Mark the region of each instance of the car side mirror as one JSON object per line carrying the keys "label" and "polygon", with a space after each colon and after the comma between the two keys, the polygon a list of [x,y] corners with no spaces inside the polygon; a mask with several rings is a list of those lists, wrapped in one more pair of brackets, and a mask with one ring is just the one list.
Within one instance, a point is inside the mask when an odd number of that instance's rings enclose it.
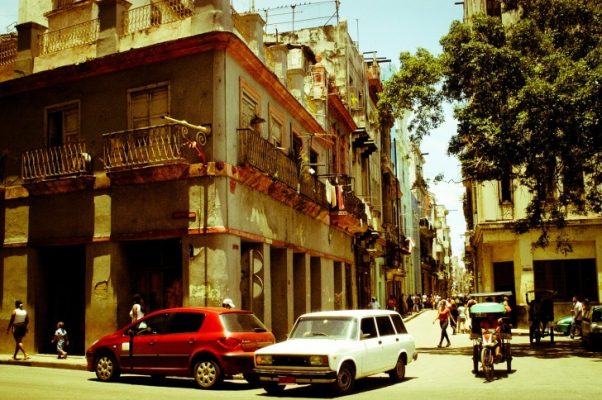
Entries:
{"label": "car side mirror", "polygon": [[127,332],[127,334],[131,337],[135,336],[135,333],[133,329],[129,329]]}
{"label": "car side mirror", "polygon": [[363,333],[362,332],[361,337],[362,340],[367,339],[371,337],[371,334],[369,333]]}

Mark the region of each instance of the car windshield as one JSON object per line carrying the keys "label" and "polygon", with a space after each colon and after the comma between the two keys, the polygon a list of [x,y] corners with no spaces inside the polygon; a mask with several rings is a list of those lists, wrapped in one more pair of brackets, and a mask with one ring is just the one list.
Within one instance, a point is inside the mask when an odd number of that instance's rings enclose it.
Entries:
{"label": "car windshield", "polygon": [[592,322],[602,322],[602,308],[598,309],[594,309],[592,313],[592,319],[591,317]]}
{"label": "car windshield", "polygon": [[265,326],[261,322],[254,314],[244,313],[227,313],[219,315],[225,329],[230,332],[266,332],[267,330]]}
{"label": "car windshield", "polygon": [[350,317],[303,317],[298,321],[290,335],[290,339],[322,339],[326,338],[337,339],[357,339],[357,320]]}

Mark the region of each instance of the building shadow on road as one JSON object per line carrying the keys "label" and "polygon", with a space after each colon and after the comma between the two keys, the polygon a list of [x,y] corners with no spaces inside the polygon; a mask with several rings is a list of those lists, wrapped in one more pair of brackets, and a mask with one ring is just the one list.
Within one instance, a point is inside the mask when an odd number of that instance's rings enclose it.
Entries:
{"label": "building shadow on road", "polygon": [[[111,384],[135,385],[137,386],[160,387],[198,389],[192,378],[184,377],[152,377],[145,375],[124,375]],[[253,389],[257,389],[259,386],[250,384],[242,379],[235,379],[231,380],[226,380],[219,386],[210,391],[240,391]],[[89,380],[101,382],[97,378],[92,378]]]}
{"label": "building shadow on road", "polygon": [[[582,347],[580,341],[576,340],[573,341],[540,342],[539,344],[519,343],[512,342],[511,347],[513,357],[532,357],[544,359],[559,359],[573,357],[588,358],[602,362],[602,352],[589,350]],[[471,357],[473,353],[473,346],[463,346],[461,347],[438,348],[436,347],[421,347],[417,349],[419,353],[438,355],[454,355]]]}
{"label": "building shadow on road", "polygon": [[[291,385],[286,387],[284,395],[279,395],[289,398],[339,398],[328,385]],[[389,377],[384,374],[368,377],[356,380],[353,395],[380,389],[397,384],[391,381]],[[407,378],[399,384],[403,385],[403,383],[416,378]],[[263,393],[262,395],[266,397],[280,397]]]}

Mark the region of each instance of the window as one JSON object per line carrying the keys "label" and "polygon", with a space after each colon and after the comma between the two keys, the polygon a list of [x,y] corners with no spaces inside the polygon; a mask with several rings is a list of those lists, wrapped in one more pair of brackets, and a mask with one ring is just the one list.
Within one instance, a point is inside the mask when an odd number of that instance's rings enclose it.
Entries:
{"label": "window", "polygon": [[60,146],[70,143],[75,142],[79,140],[80,119],[79,112],[79,102],[73,102],[71,103],[50,107],[46,109],[46,128],[49,147]]}
{"label": "window", "polygon": [[502,178],[502,180],[498,181],[499,198],[501,203],[512,203],[512,180],[509,178]]}
{"label": "window", "polygon": [[380,336],[396,335],[395,334],[395,330],[393,326],[389,317],[390,316],[379,316],[375,318],[377,319],[376,320]]}
{"label": "window", "polygon": [[247,128],[255,129],[259,133],[261,133],[261,128],[260,124],[256,124],[253,127],[252,121],[260,116],[261,111],[260,108],[260,100],[259,96],[251,87],[251,86],[241,79],[240,82],[240,128],[244,129]]}
{"label": "window", "polygon": [[271,143],[278,147],[282,147],[283,142],[284,128],[284,118],[282,114],[277,111],[271,106],[269,109],[269,139]]}
{"label": "window", "polygon": [[391,316],[391,317],[397,333],[400,334],[406,334],[407,330],[400,315],[399,314],[395,314]]}
{"label": "window", "polygon": [[372,317],[368,317],[361,320],[361,328],[362,339],[370,338],[374,338],[378,336],[377,333],[375,323],[373,318]]}
{"label": "window", "polygon": [[168,320],[169,314],[161,314],[141,320],[131,329],[138,335],[157,334],[161,334],[166,333],[168,324]]}
{"label": "window", "polygon": [[169,114],[169,92],[167,83],[161,83],[137,89],[133,89],[128,92],[129,119],[128,124],[130,129],[134,129],[164,124],[162,117]]}
{"label": "window", "polygon": [[265,332],[266,328],[254,314],[230,313],[220,315],[220,320],[221,320],[225,330],[229,332]]}
{"label": "window", "polygon": [[555,299],[559,301],[571,301],[572,296],[576,295],[594,302],[598,302],[598,292],[596,272],[596,264],[595,259],[577,259],[573,260],[562,260],[534,261],[534,277],[535,289],[551,289],[557,292]]}
{"label": "window", "polygon": [[167,333],[173,334],[176,333],[189,333],[198,332],[203,322],[204,318],[204,314],[196,313],[175,313],[170,316],[169,328]]}

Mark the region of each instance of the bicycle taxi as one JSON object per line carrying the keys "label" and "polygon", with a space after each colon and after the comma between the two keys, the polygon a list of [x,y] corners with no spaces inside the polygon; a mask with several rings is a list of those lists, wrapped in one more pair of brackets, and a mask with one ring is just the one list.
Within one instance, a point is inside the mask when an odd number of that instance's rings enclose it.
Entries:
{"label": "bicycle taxi", "polygon": [[478,303],[470,307],[471,325],[471,332],[470,336],[473,342],[473,371],[476,375],[479,371],[479,361],[481,364],[481,369],[486,379],[489,381],[493,379],[494,369],[494,364],[506,363],[507,372],[511,372],[512,354],[511,350],[512,328],[509,319],[506,315],[506,308],[503,304],[495,302],[488,301],[486,302]]}
{"label": "bicycle taxi", "polygon": [[549,336],[551,344],[554,344],[554,302],[553,298],[556,292],[552,290],[539,289],[541,290],[530,290],[526,292],[526,302],[528,306],[529,328],[529,332],[530,344],[539,344],[542,338]]}

